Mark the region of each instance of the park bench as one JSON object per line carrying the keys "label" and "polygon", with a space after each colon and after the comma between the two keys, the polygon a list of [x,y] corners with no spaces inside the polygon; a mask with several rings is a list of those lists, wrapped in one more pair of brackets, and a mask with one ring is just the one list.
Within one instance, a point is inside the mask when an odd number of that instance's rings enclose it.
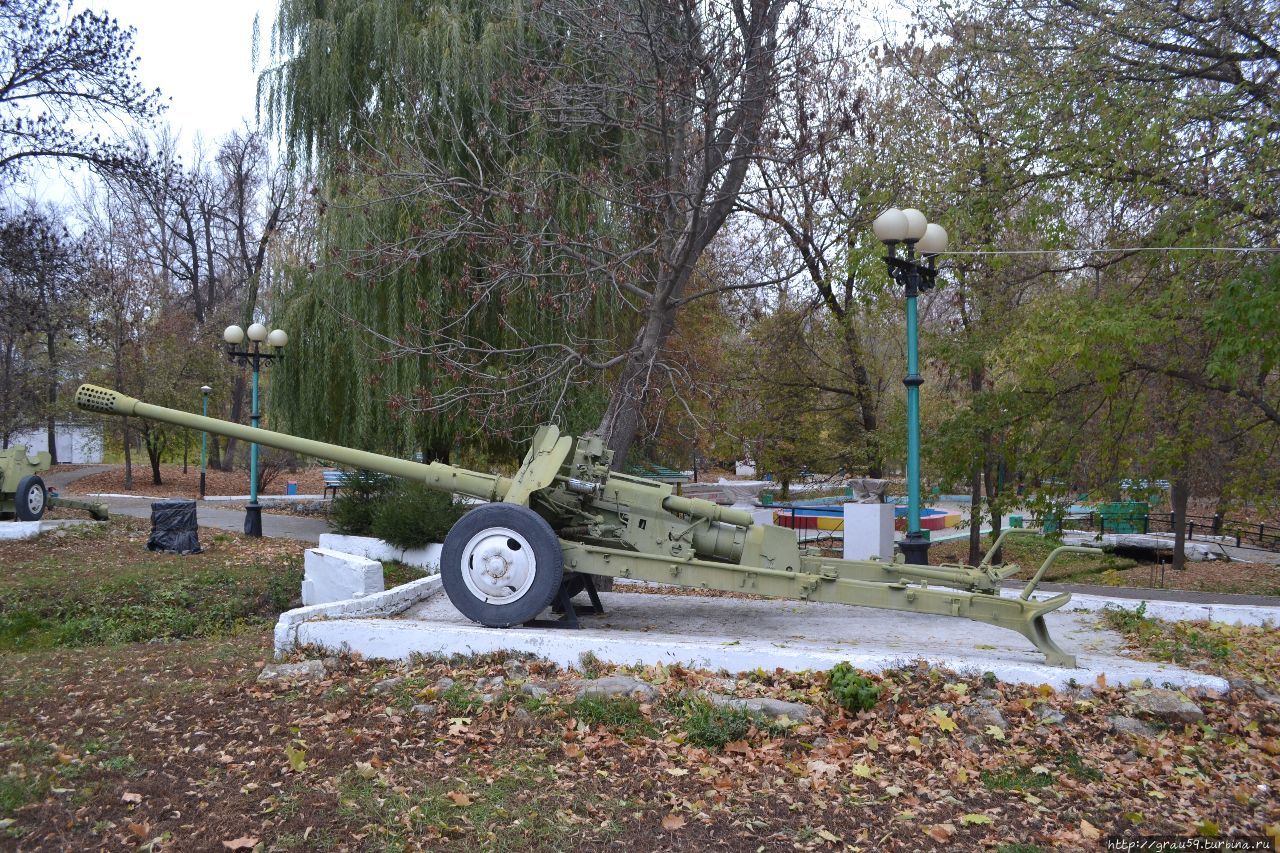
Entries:
{"label": "park bench", "polygon": [[344,473],[339,470],[328,469],[323,471],[324,489],[323,497],[327,498],[331,496],[336,497],[337,492],[344,486]]}
{"label": "park bench", "polygon": [[642,462],[628,467],[627,474],[670,483],[681,483],[688,482],[691,478],[684,472],[677,471],[654,463]]}

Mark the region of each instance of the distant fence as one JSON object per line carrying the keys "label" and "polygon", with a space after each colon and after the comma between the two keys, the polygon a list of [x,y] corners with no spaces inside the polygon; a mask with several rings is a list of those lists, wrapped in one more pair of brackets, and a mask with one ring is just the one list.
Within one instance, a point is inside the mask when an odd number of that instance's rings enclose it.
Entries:
{"label": "distant fence", "polygon": [[[1236,547],[1270,551],[1280,551],[1280,527],[1226,519],[1220,514],[1209,516],[1188,514],[1185,519],[1184,533],[1189,541],[1197,537],[1233,540]],[[1174,533],[1178,527],[1174,513],[1154,513],[1128,516],[1091,512],[1064,515],[1062,528],[1081,529],[1103,533]]]}

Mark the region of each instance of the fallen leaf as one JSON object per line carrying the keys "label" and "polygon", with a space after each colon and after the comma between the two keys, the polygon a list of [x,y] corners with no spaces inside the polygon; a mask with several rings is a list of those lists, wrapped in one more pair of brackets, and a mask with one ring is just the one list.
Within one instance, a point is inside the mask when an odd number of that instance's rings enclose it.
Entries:
{"label": "fallen leaf", "polygon": [[139,804],[142,802],[143,798],[141,794],[130,792],[126,792],[121,796],[121,801],[125,803],[135,804]]}
{"label": "fallen leaf", "polygon": [[746,754],[750,752],[750,745],[744,740],[737,740],[729,743],[724,746],[724,752],[729,753],[733,753]]}
{"label": "fallen leaf", "polygon": [[222,846],[227,849],[232,851],[251,850],[259,843],[258,837],[243,836],[238,838],[223,841]]}
{"label": "fallen leaf", "polygon": [[146,840],[150,833],[150,825],[146,823],[128,822],[127,827],[131,833],[141,840]]}
{"label": "fallen leaf", "polygon": [[935,824],[924,830],[928,835],[935,840],[943,843],[948,842],[955,831],[955,827],[952,824]]}
{"label": "fallen leaf", "polygon": [[1079,827],[1081,836],[1088,841],[1097,840],[1100,836],[1100,831],[1087,820],[1081,818]]}
{"label": "fallen leaf", "polygon": [[679,777],[687,775],[689,771],[683,768],[667,768],[663,771],[669,775],[675,777]]}
{"label": "fallen leaf", "polygon": [[456,806],[463,807],[471,805],[473,801],[465,792],[457,791],[449,791],[446,795]]}
{"label": "fallen leaf", "polygon": [[931,716],[938,728],[945,732],[956,731],[957,725],[945,711],[938,711]]}
{"label": "fallen leaf", "polygon": [[842,839],[824,828],[817,830],[817,835],[821,838],[832,843],[840,843]]}
{"label": "fallen leaf", "polygon": [[582,755],[583,751],[581,747],[574,743],[566,743],[563,747],[564,754],[570,758],[575,758]]}
{"label": "fallen leaf", "polygon": [[302,772],[306,767],[306,750],[300,747],[297,747],[292,744],[285,745],[285,751],[290,768],[295,772]]}
{"label": "fallen leaf", "polygon": [[993,823],[993,819],[989,815],[976,813],[962,815],[960,822],[964,825],[988,825]]}
{"label": "fallen leaf", "polygon": [[670,813],[662,819],[661,824],[662,828],[667,831],[673,831],[678,830],[685,826],[686,822],[685,818],[674,813]]}
{"label": "fallen leaf", "polygon": [[988,725],[985,730],[987,735],[998,741],[1005,741],[1005,733],[1003,729],[995,725]]}

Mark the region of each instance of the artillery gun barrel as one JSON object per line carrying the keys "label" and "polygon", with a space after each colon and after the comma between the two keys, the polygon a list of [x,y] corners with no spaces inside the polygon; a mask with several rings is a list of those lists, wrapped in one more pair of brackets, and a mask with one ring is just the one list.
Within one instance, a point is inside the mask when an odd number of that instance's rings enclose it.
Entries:
{"label": "artillery gun barrel", "polygon": [[501,501],[512,483],[508,478],[476,472],[437,463],[425,464],[239,424],[146,403],[111,389],[85,384],[77,390],[75,398],[78,408],[93,412],[143,418],[209,432],[321,459],[353,468],[374,471],[423,483],[432,489],[465,495],[488,501]]}

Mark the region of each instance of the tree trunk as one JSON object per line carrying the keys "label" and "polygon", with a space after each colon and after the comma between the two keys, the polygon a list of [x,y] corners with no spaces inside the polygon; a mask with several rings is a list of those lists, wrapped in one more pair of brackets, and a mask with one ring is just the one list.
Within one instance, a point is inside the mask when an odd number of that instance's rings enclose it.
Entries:
{"label": "tree trunk", "polygon": [[56,442],[56,409],[58,397],[58,370],[55,341],[55,337],[53,331],[47,331],[46,336],[46,342],[48,362],[47,415],[47,440],[51,464],[59,464]]}
{"label": "tree trunk", "polygon": [[125,472],[124,487],[126,491],[132,490],[133,486],[132,468],[131,447],[131,438],[128,417],[122,419],[122,429]]}
{"label": "tree trunk", "polygon": [[[243,370],[234,379],[232,389],[230,422],[240,423],[243,413],[246,384]],[[228,436],[221,463],[218,467],[223,471],[231,471],[234,466],[234,458],[237,445],[236,439]]]}
{"label": "tree trunk", "polygon": [[879,478],[883,475],[883,461],[881,457],[877,435],[878,417],[869,374],[865,362],[865,355],[857,331],[852,327],[853,319],[846,315],[844,319],[844,331],[845,355],[854,379],[865,444],[871,455],[867,465],[868,477]]}
{"label": "tree trunk", "polygon": [[970,488],[971,503],[968,563],[975,566],[980,562],[982,554],[981,539],[982,499],[982,469],[981,462],[975,462],[972,472],[971,489]]}
{"label": "tree trunk", "polygon": [[153,485],[163,485],[161,477],[160,465],[161,455],[164,445],[147,434],[144,439],[144,441],[152,473]]}
{"label": "tree trunk", "polygon": [[[990,437],[988,436],[985,443],[988,448],[987,464],[984,473],[984,479],[987,502],[992,518],[992,525],[991,538],[993,542],[999,537],[1002,529],[1002,521],[998,506],[1001,484],[998,476],[999,464],[991,461],[994,455],[990,450]],[[1002,549],[992,554],[992,564],[1000,564],[1003,560]]]}
{"label": "tree trunk", "polygon": [[1171,484],[1171,506],[1174,516],[1174,542],[1172,564],[1172,569],[1181,570],[1185,568],[1185,548],[1187,508],[1189,496],[1189,484],[1185,476],[1180,475],[1173,478]]}
{"label": "tree trunk", "polygon": [[612,470],[621,471],[625,468],[627,454],[640,428],[644,403],[653,382],[653,371],[662,345],[674,325],[676,307],[654,305],[650,310],[647,322],[637,335],[631,354],[626,360],[599,428],[607,447],[614,452]]}
{"label": "tree trunk", "polygon": [[16,403],[13,392],[15,373],[13,367],[15,343],[12,339],[5,339],[3,369],[0,373],[0,449],[8,449],[11,438],[11,427],[16,421]]}

